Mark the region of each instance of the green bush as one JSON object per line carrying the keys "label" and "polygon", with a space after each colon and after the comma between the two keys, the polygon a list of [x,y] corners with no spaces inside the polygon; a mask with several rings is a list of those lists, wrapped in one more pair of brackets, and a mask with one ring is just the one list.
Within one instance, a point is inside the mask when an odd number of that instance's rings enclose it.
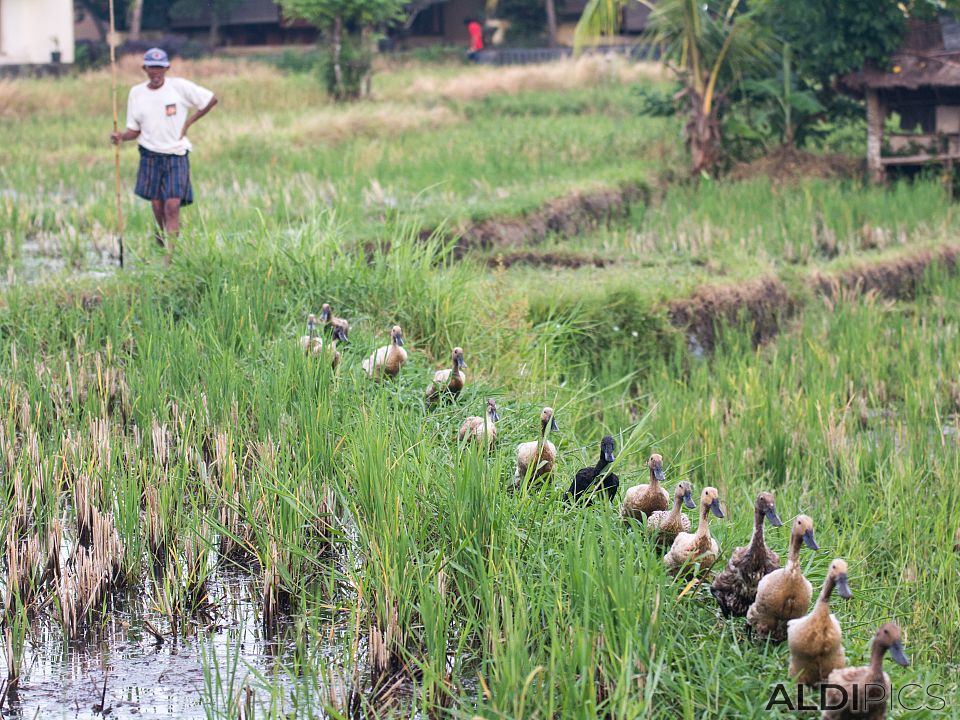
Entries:
{"label": "green bush", "polygon": [[370,70],[372,63],[372,53],[363,47],[359,39],[350,35],[344,34],[341,49],[340,63],[342,74],[342,87],[338,91],[334,70],[333,56],[330,47],[324,49],[321,62],[321,76],[330,95],[338,99],[354,99],[360,97],[362,90],[362,82],[364,77]]}

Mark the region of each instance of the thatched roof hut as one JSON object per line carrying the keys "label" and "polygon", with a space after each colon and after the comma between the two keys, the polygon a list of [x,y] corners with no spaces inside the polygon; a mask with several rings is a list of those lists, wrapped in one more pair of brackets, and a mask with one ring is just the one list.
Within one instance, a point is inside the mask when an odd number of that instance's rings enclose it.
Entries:
{"label": "thatched roof hut", "polygon": [[[903,44],[893,56],[887,68],[868,66],[841,79],[840,86],[843,91],[866,100],[868,125],[868,165],[872,178],[882,180],[886,168],[892,166],[917,166],[935,163],[949,165],[960,158],[960,23],[947,15],[933,22],[911,21]],[[885,121],[895,113],[899,116],[900,130],[884,134]]]}

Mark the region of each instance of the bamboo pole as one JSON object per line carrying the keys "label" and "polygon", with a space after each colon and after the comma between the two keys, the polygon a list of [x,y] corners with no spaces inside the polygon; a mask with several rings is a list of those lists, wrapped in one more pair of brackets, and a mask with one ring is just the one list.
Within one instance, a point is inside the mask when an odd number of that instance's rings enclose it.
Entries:
{"label": "bamboo pole", "polygon": [[[117,42],[115,26],[114,0],[109,0],[110,39],[109,38],[112,79],[112,94],[113,128],[114,133],[119,132],[118,107],[118,85],[116,55],[116,48]],[[119,261],[119,265],[122,269],[124,265],[124,255],[123,236],[124,226],[121,199],[120,156],[120,145],[118,141],[115,145],[115,194],[116,202]]]}

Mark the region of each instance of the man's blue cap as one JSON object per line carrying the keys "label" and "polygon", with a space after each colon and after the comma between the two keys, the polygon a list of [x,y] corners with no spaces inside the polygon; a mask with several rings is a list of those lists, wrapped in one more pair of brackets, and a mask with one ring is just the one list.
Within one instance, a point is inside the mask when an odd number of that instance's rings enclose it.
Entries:
{"label": "man's blue cap", "polygon": [[167,53],[163,49],[157,48],[151,48],[144,53],[144,67],[162,67],[166,68],[171,67]]}

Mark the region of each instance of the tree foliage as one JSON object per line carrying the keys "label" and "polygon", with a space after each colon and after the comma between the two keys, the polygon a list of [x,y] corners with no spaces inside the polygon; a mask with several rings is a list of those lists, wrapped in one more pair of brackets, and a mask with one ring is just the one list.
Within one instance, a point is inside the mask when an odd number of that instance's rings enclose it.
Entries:
{"label": "tree foliage", "polygon": [[369,91],[375,28],[391,24],[403,18],[406,0],[278,0],[285,16],[303,19],[315,25],[323,31],[328,45],[328,57],[325,67],[324,74],[329,92],[337,100],[354,98]]}

